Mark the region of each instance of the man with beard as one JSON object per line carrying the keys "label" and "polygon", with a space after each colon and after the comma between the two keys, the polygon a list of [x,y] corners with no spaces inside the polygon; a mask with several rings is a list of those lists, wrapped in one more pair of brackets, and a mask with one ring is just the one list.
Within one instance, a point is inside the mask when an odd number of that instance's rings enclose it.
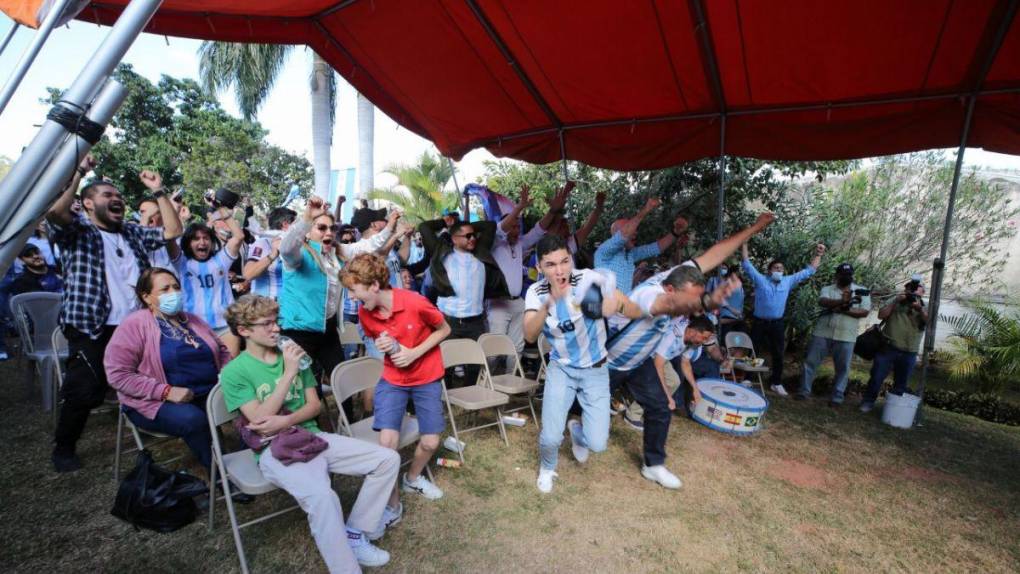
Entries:
{"label": "man with beard", "polygon": [[48,266],[40,249],[36,245],[27,244],[19,255],[19,259],[23,266],[22,272],[16,277],[11,287],[11,295],[41,291],[59,293],[62,289],[62,281],[52,267]]}
{"label": "man with beard", "polygon": [[837,265],[834,285],[829,285],[821,289],[819,303],[823,311],[816,324],[803,366],[801,387],[795,398],[801,400],[809,397],[816,370],[827,354],[832,356],[835,371],[833,390],[829,405],[835,408],[843,403],[855,341],[859,333],[859,321],[869,314],[871,305],[870,291],[853,282],[853,266],[845,262]]}
{"label": "man with beard", "polygon": [[64,385],[61,390],[63,400],[56,429],[52,462],[57,473],[79,470],[81,463],[75,451],[91,410],[101,405],[109,388],[103,364],[105,350],[115,327],[139,305],[133,290],[141,272],[149,267],[148,252],[156,250],[180,236],[182,231],[177,211],[167,196],[159,173],[141,171],[140,179],[156,199],[165,226],[145,228],[135,223],[124,223],[125,203],[120,191],[111,183],[99,180],[82,188],[80,200],[85,216],[76,216],[71,209],[80,178],[95,164],[91,158],[86,156],[63,194],[50,209],[46,216],[52,228],[54,242],[59,247],[66,281],[59,321],[70,348]]}

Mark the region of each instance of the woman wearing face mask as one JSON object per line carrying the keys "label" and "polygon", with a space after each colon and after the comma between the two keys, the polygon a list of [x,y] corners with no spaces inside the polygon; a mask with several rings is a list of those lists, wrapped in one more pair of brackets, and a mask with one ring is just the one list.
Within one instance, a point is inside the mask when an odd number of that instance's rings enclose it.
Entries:
{"label": "woman wearing face mask", "polygon": [[173,273],[163,268],[153,267],[143,271],[134,289],[143,308],[128,315],[115,330],[105,352],[104,363],[109,383],[116,391],[124,413],[137,427],[182,438],[199,461],[208,469],[211,461],[211,437],[205,411],[207,395],[217,382],[220,369],[230,360],[231,355],[202,317],[183,311],[183,295],[180,284]]}
{"label": "woman wearing face mask", "polygon": [[185,311],[201,317],[227,345],[233,356],[239,351],[239,340],[230,334],[225,319],[226,309],[234,300],[229,273],[231,266],[237,258],[243,238],[243,233],[238,222],[231,216],[231,211],[222,207],[215,213],[218,221],[224,221],[231,234],[222,247],[219,238],[209,227],[203,224],[190,225],[181,240],[181,252],[173,262],[183,289]]}

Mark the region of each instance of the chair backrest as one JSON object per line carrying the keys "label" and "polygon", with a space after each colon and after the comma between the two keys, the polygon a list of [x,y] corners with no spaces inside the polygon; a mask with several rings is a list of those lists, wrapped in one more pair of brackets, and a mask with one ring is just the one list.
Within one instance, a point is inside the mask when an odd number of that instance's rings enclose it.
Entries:
{"label": "chair backrest", "polygon": [[740,349],[745,349],[750,352],[752,357],[754,356],[754,346],[751,338],[747,333],[736,331],[730,331],[725,338],[725,343],[727,350],[735,348]]}
{"label": "chair backrest", "polygon": [[380,379],[383,371],[383,361],[370,357],[361,357],[342,362],[335,367],[331,375],[330,382],[336,402],[340,403],[359,392],[374,388]]}
{"label": "chair backrest", "polygon": [[488,358],[506,356],[513,357],[513,365],[510,370],[510,374],[516,374],[523,377],[523,368],[514,341],[507,334],[487,333],[481,335],[478,340],[484,354]]}
{"label": "chair backrest", "polygon": [[540,333],[538,338],[537,345],[540,355],[544,356],[552,352],[552,346],[545,337],[544,333]]}
{"label": "chair backrest", "polygon": [[342,330],[338,330],[341,345],[363,345],[364,343],[357,325],[352,322],[344,321]]}
{"label": "chair backrest", "polygon": [[53,330],[51,337],[51,347],[50,347],[55,359],[59,359],[60,355],[68,352],[68,342],[61,329],[58,327]]}
{"label": "chair backrest", "polygon": [[486,356],[478,342],[470,339],[449,339],[441,342],[440,346],[443,360],[444,368],[448,368],[459,365],[487,365]]}
{"label": "chair backrest", "polygon": [[44,352],[50,349],[52,333],[58,325],[62,297],[60,293],[40,292],[17,294],[10,299],[11,314],[18,327],[19,335],[28,352]]}
{"label": "chair backrest", "polygon": [[209,423],[215,440],[217,435],[216,430],[219,426],[232,421],[240,415],[236,412],[228,411],[224,399],[221,386],[218,382],[210,392],[207,398],[207,406],[206,410]]}

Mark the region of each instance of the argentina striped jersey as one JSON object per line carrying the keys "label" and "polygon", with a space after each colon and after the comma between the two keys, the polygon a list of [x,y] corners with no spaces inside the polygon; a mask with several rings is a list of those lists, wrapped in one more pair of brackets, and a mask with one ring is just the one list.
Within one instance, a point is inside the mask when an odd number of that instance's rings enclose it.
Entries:
{"label": "argentina striped jersey", "polygon": [[[585,275],[593,271],[584,269],[571,272],[570,283],[570,292],[556,302],[555,306],[550,309],[542,330],[552,349],[549,359],[563,365],[578,368],[588,368],[605,359],[607,335],[604,321],[589,319],[582,314],[580,307],[573,303],[574,290]],[[550,296],[550,285],[546,278],[529,286],[525,298],[525,310],[538,311],[544,307]]]}
{"label": "argentina striped jersey", "polygon": [[182,254],[174,261],[184,294],[186,311],[200,317],[213,329],[226,328],[225,310],[234,301],[229,279],[229,270],[234,258],[229,255],[224,248],[205,261],[200,261],[188,258]]}
{"label": "argentina striped jersey", "polygon": [[629,298],[641,309],[645,316],[639,319],[630,320],[620,315],[615,315],[609,318],[609,335],[610,341],[608,349],[609,368],[618,371],[626,371],[634,369],[651,356],[669,327],[670,319],[667,315],[651,316],[650,311],[657,296],[665,292],[660,283],[645,282],[630,292]]}
{"label": "argentina striped jersey", "polygon": [[474,255],[464,252],[454,251],[445,257],[443,262],[451,286],[455,292],[455,296],[449,297],[438,297],[437,306],[444,315],[457,318],[465,318],[480,315],[484,312],[485,267]]}
{"label": "argentina striped jersey", "polygon": [[[251,281],[251,292],[277,300],[282,293],[283,275],[283,259],[278,257],[258,276]],[[259,261],[270,255],[272,250],[270,239],[262,237],[256,240],[252,245],[249,251],[248,261]]]}

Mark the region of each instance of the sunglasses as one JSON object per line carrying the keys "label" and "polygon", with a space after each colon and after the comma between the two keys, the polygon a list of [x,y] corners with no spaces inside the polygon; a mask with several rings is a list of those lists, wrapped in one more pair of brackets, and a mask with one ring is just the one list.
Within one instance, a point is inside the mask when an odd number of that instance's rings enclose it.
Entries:
{"label": "sunglasses", "polygon": [[477,233],[471,232],[472,233],[468,233],[457,235],[455,236],[457,237],[461,237],[469,241],[477,238]]}
{"label": "sunglasses", "polygon": [[320,232],[324,233],[330,231],[336,232],[339,228],[339,226],[335,224],[330,225],[320,224],[321,225],[316,225],[316,229]]}

